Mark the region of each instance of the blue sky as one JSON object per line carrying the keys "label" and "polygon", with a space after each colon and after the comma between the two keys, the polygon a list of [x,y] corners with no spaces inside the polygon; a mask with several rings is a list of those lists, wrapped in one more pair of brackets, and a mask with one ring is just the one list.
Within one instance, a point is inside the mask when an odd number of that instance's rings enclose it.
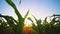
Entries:
{"label": "blue sky", "polygon": [[[17,8],[22,15],[24,18],[24,16],[29,9],[30,14],[29,12],[29,17],[32,17],[33,14],[35,17],[43,19],[44,18],[47,16],[49,16],[55,14],[60,14],[60,0],[22,0],[21,4],[19,6],[19,1],[21,0],[12,0],[16,5]],[[5,1],[6,0],[0,0],[0,14],[13,16],[15,19],[17,18],[12,7],[8,5]]]}

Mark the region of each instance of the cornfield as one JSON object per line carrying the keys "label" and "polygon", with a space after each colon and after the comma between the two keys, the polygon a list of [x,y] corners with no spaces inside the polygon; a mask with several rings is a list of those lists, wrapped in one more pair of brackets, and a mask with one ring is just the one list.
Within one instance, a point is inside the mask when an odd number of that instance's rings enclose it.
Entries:
{"label": "cornfield", "polygon": [[[34,24],[34,22],[31,17],[29,17],[27,18],[27,17],[29,13],[29,9],[27,12],[25,16],[23,18],[22,16],[19,12],[17,8],[16,9],[16,5],[11,1],[13,0],[5,0],[14,10],[16,15],[17,15],[18,20],[15,20],[12,16],[8,16],[2,15],[0,13],[0,34],[24,34],[23,30],[24,24],[24,22],[26,18],[31,21],[32,22],[32,26],[30,26],[30,30],[29,33],[25,33],[28,34],[60,34],[60,15],[56,15],[55,14],[52,16],[49,17],[55,17],[54,18],[50,20],[52,21],[48,22],[47,19],[48,17],[46,17],[43,21],[43,23],[41,19],[38,19],[34,16],[33,16],[35,20],[37,25]],[[59,18],[58,19],[58,20],[55,19]],[[58,16],[56,17],[54,16]],[[29,28],[28,26],[27,28]],[[21,4],[21,1],[20,2]],[[41,24],[42,23],[44,24]]]}

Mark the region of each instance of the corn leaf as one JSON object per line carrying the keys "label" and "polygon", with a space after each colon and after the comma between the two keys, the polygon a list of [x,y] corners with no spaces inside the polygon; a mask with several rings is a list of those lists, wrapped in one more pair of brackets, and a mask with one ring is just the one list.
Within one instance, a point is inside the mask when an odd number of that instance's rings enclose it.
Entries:
{"label": "corn leaf", "polygon": [[38,20],[37,23],[38,26],[42,25],[41,24],[41,20]]}
{"label": "corn leaf", "polygon": [[23,19],[21,15],[17,9],[16,6],[12,1],[13,0],[6,0],[7,3],[13,8],[14,8],[14,9],[19,21],[23,21],[21,20]]}
{"label": "corn leaf", "polygon": [[36,21],[37,23],[37,18],[34,16],[33,16]]}
{"label": "corn leaf", "polygon": [[19,2],[19,6],[21,4],[21,0]]}
{"label": "corn leaf", "polygon": [[47,18],[46,16],[43,22],[44,26],[46,24],[48,24],[47,19]]}
{"label": "corn leaf", "polygon": [[24,21],[26,19],[29,13],[29,9],[28,11],[24,17]]}

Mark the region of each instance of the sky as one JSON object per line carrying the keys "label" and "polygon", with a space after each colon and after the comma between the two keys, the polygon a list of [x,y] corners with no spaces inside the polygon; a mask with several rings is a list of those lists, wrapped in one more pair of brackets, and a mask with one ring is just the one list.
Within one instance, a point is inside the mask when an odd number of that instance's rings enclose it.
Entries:
{"label": "sky", "polygon": [[[60,14],[60,0],[22,0],[20,6],[19,3],[20,0],[12,0],[15,4],[17,8],[23,17],[24,17],[24,16],[29,9],[29,13],[28,17],[32,17],[33,20],[32,14],[33,15],[37,18],[39,19],[43,19],[47,16],[50,16],[54,14]],[[16,20],[17,18],[17,17],[14,12],[13,8],[9,5],[7,4],[5,0],[0,0],[0,14],[5,15],[13,16]]]}

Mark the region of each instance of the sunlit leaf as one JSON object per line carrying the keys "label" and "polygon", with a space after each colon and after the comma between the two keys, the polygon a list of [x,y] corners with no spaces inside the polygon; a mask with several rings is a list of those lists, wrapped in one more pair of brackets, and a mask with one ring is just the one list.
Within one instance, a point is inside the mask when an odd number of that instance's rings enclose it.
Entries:
{"label": "sunlit leaf", "polygon": [[33,21],[29,16],[28,18],[32,23]]}
{"label": "sunlit leaf", "polygon": [[13,0],[6,0],[7,3],[14,8],[14,9],[19,21],[21,21],[23,19],[21,15],[17,9],[16,6],[12,1]]}
{"label": "sunlit leaf", "polygon": [[29,13],[29,9],[28,11],[24,17],[24,21],[26,19]]}
{"label": "sunlit leaf", "polygon": [[33,16],[36,21],[37,23],[37,18],[34,16]]}

